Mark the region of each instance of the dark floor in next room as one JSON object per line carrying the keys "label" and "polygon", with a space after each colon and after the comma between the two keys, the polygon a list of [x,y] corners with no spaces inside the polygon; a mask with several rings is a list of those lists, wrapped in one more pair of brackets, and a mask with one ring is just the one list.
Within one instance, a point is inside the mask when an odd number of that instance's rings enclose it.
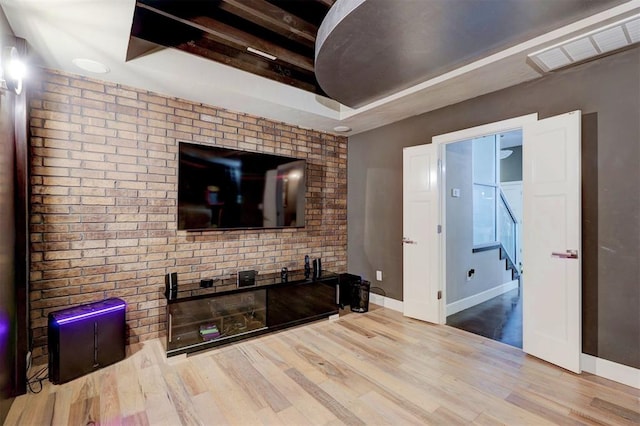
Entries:
{"label": "dark floor in next room", "polygon": [[447,317],[447,325],[489,338],[515,347],[522,348],[522,302],[520,290],[517,288],[492,299]]}

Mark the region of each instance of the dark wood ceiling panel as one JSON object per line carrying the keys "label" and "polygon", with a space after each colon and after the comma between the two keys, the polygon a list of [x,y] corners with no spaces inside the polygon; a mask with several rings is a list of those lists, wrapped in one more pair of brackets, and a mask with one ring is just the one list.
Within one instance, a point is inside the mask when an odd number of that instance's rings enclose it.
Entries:
{"label": "dark wood ceiling panel", "polygon": [[[314,71],[314,45],[318,28],[333,1],[329,0],[214,0],[210,1],[176,0],[138,0],[135,10],[130,44],[140,39],[167,47],[172,47],[315,93],[325,95],[316,80]],[[249,51],[248,47],[275,57],[271,59]],[[129,54],[127,59],[133,59],[135,55]],[[137,50],[130,47],[130,53]]]}
{"label": "dark wood ceiling panel", "polygon": [[336,0],[318,0],[319,2],[323,4],[329,8],[334,4]]}
{"label": "dark wood ceiling panel", "polygon": [[265,28],[314,49],[315,40],[318,27],[308,23],[264,0],[222,0],[219,7],[224,10],[237,16],[259,25]]}
{"label": "dark wood ceiling panel", "polygon": [[245,50],[250,47],[257,49],[271,55],[275,56],[280,60],[294,66],[313,72],[313,59],[304,56],[283,48],[272,42],[252,35],[225,24],[209,17],[196,17],[191,22],[197,25],[213,39],[234,48],[241,50]]}
{"label": "dark wood ceiling panel", "polygon": [[329,0],[265,0],[277,7],[317,27],[319,27],[330,7],[327,2]]}
{"label": "dark wood ceiling panel", "polygon": [[316,88],[314,84],[306,82],[316,79],[312,73],[306,73],[283,67],[276,62],[272,61],[256,61],[253,54],[232,49],[227,46],[206,38],[194,42],[190,42],[183,45],[176,46],[181,50],[237,68],[247,72],[265,77],[306,91],[315,92]]}

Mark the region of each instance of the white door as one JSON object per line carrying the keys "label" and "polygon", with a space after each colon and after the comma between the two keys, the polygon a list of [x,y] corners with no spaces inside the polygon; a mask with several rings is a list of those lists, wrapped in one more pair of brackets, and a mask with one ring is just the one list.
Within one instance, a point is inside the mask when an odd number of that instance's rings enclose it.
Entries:
{"label": "white door", "polygon": [[403,307],[405,316],[435,323],[439,322],[441,302],[438,297],[439,283],[440,251],[438,227],[439,212],[438,169],[437,147],[431,144],[404,148],[403,153]]}
{"label": "white door", "polygon": [[581,237],[581,189],[580,110],[569,113],[524,125],[523,130],[523,221],[526,225],[523,231],[523,249],[526,283],[523,287],[523,351],[576,373],[580,373],[581,337]]}

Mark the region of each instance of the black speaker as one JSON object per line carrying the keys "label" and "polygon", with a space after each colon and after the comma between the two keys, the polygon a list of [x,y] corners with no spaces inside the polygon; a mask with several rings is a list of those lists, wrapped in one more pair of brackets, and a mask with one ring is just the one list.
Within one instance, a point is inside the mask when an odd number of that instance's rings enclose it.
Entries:
{"label": "black speaker", "polygon": [[363,280],[352,285],[351,300],[351,311],[356,312],[363,313],[368,311],[369,306],[370,286],[370,282]]}
{"label": "black speaker", "polygon": [[305,279],[309,279],[311,274],[311,269],[309,261],[309,256],[307,255],[305,255],[304,260],[304,273]]}
{"label": "black speaker", "polygon": [[178,284],[177,273],[173,272],[165,275],[165,295],[168,300],[173,300],[177,298],[178,288]]}
{"label": "black speaker", "polygon": [[343,273],[339,275],[339,278],[338,295],[337,295],[339,307],[343,308],[348,305],[350,306],[352,297],[353,290],[353,286],[361,282],[361,276],[356,275],[347,273]]}
{"label": "black speaker", "polygon": [[318,279],[320,278],[322,274],[322,270],[321,259],[319,258],[313,260],[313,280]]}

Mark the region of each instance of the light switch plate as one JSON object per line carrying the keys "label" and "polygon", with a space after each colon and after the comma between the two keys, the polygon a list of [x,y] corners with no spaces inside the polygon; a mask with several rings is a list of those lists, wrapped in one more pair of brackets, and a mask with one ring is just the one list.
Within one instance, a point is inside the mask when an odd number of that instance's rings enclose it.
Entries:
{"label": "light switch plate", "polygon": [[377,270],[376,273],[376,280],[378,281],[382,281],[383,277],[382,275],[382,271],[381,270]]}
{"label": "light switch plate", "polygon": [[459,188],[453,188],[451,191],[451,196],[455,198],[461,197],[460,196],[461,192]]}

